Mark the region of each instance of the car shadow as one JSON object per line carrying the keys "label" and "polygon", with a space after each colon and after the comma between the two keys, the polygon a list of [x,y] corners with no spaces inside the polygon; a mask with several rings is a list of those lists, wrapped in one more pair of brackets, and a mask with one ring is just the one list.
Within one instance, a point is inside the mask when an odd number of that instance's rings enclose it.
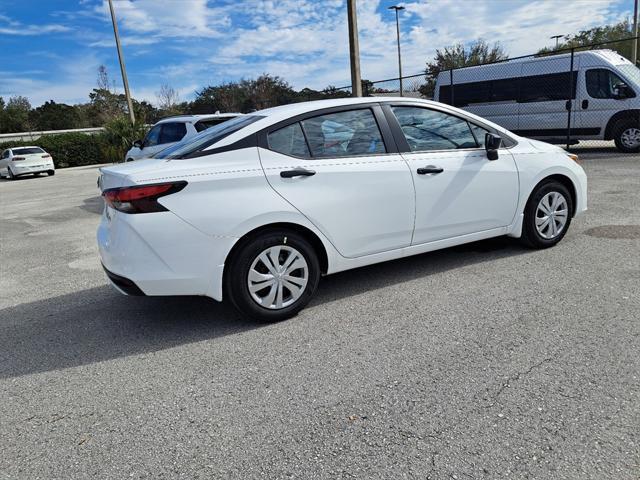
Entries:
{"label": "car shadow", "polygon": [[101,196],[96,196],[94,197],[90,197],[83,200],[83,204],[78,206],[83,210],[87,211],[87,212],[100,215],[103,211],[104,207],[104,202]]}
{"label": "car shadow", "polygon": [[[0,310],[0,379],[79,366],[127,356],[158,351],[188,343],[217,338],[259,328],[264,325],[242,318],[228,306],[204,297],[124,297],[106,284],[74,293],[18,305]],[[335,274],[323,280],[312,304],[316,305],[465,266],[529,252],[508,238],[498,238]]]}

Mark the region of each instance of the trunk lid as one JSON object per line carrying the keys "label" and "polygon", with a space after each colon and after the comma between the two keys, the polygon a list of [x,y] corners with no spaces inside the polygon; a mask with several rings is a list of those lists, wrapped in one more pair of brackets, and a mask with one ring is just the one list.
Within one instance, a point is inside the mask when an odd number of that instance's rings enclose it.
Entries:
{"label": "trunk lid", "polygon": [[50,155],[43,153],[38,153],[34,154],[21,154],[15,155],[20,158],[24,158],[24,160],[20,160],[16,161],[16,165],[30,167],[45,165],[50,159]]}
{"label": "trunk lid", "polygon": [[147,159],[106,167],[99,168],[100,175],[98,181],[98,185],[101,191],[112,188],[118,188],[124,186],[128,186],[136,183],[129,176],[143,172],[150,172],[155,170],[159,170],[166,167],[168,160],[152,159]]}

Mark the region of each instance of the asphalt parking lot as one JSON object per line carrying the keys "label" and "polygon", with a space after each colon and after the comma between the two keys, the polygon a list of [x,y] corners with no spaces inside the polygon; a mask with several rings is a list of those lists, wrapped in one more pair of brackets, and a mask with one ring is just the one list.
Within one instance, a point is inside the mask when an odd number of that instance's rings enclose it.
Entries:
{"label": "asphalt parking lot", "polygon": [[640,478],[640,158],[590,148],[581,153],[589,179],[589,213],[575,220],[567,236],[555,249],[528,251],[509,239],[491,240],[325,277],[312,304],[295,319],[263,327],[243,320],[227,307],[203,298],[142,298],[121,296],[107,284],[99,263],[94,237],[102,205],[96,186],[96,167],[61,170],[54,176],[0,182],[0,479],[139,478],[231,478],[632,479]]}

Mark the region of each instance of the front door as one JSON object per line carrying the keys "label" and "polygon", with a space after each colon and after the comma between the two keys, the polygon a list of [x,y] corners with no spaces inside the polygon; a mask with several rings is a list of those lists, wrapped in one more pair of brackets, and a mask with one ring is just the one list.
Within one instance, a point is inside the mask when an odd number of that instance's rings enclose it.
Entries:
{"label": "front door", "polygon": [[484,145],[485,129],[464,119],[445,112],[422,107],[408,106],[395,106],[391,108],[412,151],[403,155],[410,167],[414,180],[416,192],[416,219],[412,244],[416,245],[507,226],[513,222],[518,202],[519,186],[517,170],[512,156],[507,149],[500,149],[498,160],[488,161]]}
{"label": "front door", "polygon": [[414,217],[414,191],[411,175],[401,154],[391,153],[395,148],[385,144],[379,124],[385,121],[378,105],[371,107],[326,113],[274,128],[267,136],[268,147],[259,149],[262,166],[271,186],[315,225],[344,257],[353,258],[410,246]]}
{"label": "front door", "polygon": [[605,68],[594,68],[584,71],[584,88],[580,90],[579,103],[579,122],[577,126],[585,136],[602,136],[609,119],[616,113],[623,110],[632,110],[636,105],[635,98],[629,96],[632,94],[637,96],[637,92],[633,92],[630,86],[627,92],[627,96],[616,95],[616,86],[623,83],[630,85],[614,72]]}

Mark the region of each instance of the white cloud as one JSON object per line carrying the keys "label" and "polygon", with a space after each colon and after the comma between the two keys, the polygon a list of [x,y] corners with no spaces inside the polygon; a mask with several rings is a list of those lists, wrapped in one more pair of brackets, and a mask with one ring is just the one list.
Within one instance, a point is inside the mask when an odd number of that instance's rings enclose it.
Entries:
{"label": "white cloud", "polygon": [[0,34],[20,36],[31,36],[55,33],[67,32],[71,30],[69,27],[58,24],[25,24],[5,15],[0,15]]}

